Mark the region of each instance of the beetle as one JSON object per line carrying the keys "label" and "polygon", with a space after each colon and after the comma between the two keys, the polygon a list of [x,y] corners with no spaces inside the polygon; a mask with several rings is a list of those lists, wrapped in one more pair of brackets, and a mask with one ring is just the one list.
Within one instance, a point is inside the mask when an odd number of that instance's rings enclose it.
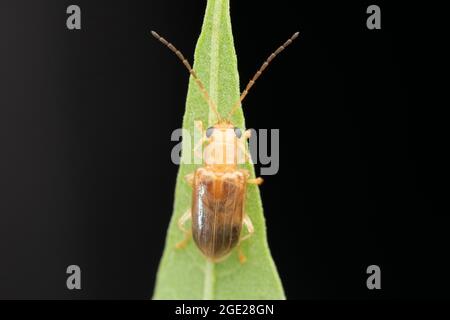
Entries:
{"label": "beetle", "polygon": [[[239,262],[244,263],[246,259],[240,247],[241,242],[249,238],[254,232],[254,228],[250,218],[244,211],[245,207],[245,198],[248,184],[260,185],[264,180],[260,177],[252,179],[248,170],[238,168],[239,156],[243,153],[246,161],[251,159],[246,144],[251,135],[251,131],[247,130],[244,133],[229,120],[231,116],[239,107],[253,85],[274,58],[297,38],[299,33],[295,33],[288,40],[269,56],[249,82],[225,119],[221,117],[215,104],[211,99],[205,87],[187,60],[180,51],[169,42],[154,31],[151,31],[153,36],[172,51],[181,61],[190,73],[212,111],[216,114],[217,122],[204,131],[202,121],[196,121],[195,125],[203,135],[194,148],[194,153],[198,155],[198,149],[207,143],[204,153],[200,155],[204,161],[203,165],[184,178],[192,188],[192,206],[178,220],[178,227],[184,234],[184,239],[176,244],[176,248],[184,248],[192,235],[196,245],[205,257],[213,262],[219,262],[226,258],[235,247],[239,248]],[[184,225],[192,219],[191,230],[187,230]],[[247,235],[240,235],[244,224],[247,230]]]}

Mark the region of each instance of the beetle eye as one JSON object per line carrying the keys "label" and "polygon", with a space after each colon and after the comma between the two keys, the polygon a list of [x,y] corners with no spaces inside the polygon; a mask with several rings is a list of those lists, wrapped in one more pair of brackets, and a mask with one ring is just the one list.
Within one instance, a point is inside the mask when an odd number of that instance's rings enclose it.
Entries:
{"label": "beetle eye", "polygon": [[240,128],[236,127],[234,129],[235,134],[237,138],[241,138],[242,134],[242,132]]}
{"label": "beetle eye", "polygon": [[206,131],[206,137],[209,138],[210,138],[214,130],[214,127],[209,127]]}

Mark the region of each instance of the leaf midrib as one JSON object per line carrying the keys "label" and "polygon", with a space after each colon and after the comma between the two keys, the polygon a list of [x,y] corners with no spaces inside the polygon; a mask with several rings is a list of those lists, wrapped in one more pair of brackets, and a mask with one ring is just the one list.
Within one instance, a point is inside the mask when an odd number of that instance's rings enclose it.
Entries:
{"label": "leaf midrib", "polygon": [[[214,103],[219,107],[218,111],[220,112],[218,101],[219,73],[219,53],[220,29],[223,5],[226,2],[220,1],[216,1],[213,8],[211,37],[210,44],[211,52],[209,72],[209,94]],[[214,299],[215,268],[214,263],[205,259],[206,266],[205,267],[204,277],[203,300],[210,300]],[[208,117],[209,125],[217,121],[216,116],[209,108],[208,113]]]}
{"label": "leaf midrib", "polygon": [[[223,1],[215,1],[213,12],[210,49],[211,48],[210,66],[209,71],[209,92],[210,96],[214,103],[218,104],[218,98],[219,76],[219,52],[220,28],[222,16],[223,3],[226,3]],[[208,119],[210,125],[216,122],[216,117],[214,113],[209,110],[208,113]],[[219,111],[220,113],[220,106],[218,105]]]}

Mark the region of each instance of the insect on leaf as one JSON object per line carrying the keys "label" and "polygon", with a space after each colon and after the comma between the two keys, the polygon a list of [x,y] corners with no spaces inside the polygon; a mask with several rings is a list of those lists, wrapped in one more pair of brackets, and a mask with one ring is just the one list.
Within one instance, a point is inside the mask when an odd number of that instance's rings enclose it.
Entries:
{"label": "insect on leaf", "polygon": [[[201,254],[192,239],[184,249],[175,249],[176,243],[183,239],[183,233],[177,228],[177,221],[184,212],[191,207],[192,189],[183,178],[193,172],[200,164],[180,164],[176,185],[174,208],[167,235],[165,247],[158,271],[153,299],[285,299],[283,288],[267,244],[265,223],[258,186],[249,185],[247,190],[245,210],[252,220],[255,230],[254,236],[242,243],[242,249],[247,258],[244,264],[240,264],[236,248],[227,259],[218,263],[208,262]],[[229,0],[208,0],[206,11],[201,33],[197,43],[194,58],[194,69],[210,94],[211,99],[215,102],[221,115],[225,116],[240,96],[238,68],[232,33],[229,4]],[[214,124],[216,119],[191,76],[189,84],[183,127],[194,135],[194,121],[201,120],[205,128]],[[240,108],[233,116],[232,121],[238,127],[245,128],[243,113]],[[188,156],[192,157],[193,144],[183,144],[183,159]],[[251,172],[252,177],[255,177],[253,165],[249,164],[241,165]]]}

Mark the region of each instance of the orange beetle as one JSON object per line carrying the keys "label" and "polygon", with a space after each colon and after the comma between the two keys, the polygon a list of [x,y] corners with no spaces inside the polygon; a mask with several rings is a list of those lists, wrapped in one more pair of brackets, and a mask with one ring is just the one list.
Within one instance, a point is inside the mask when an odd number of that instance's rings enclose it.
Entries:
{"label": "orange beetle", "polygon": [[[192,206],[178,219],[178,226],[185,235],[184,239],[176,245],[178,249],[184,247],[191,236],[192,236],[197,246],[206,258],[214,262],[220,261],[227,257],[234,248],[253,234],[254,230],[252,223],[248,215],[244,212],[247,184],[254,184],[259,185],[263,182],[262,178],[251,179],[248,170],[237,168],[242,153],[247,161],[251,157],[246,149],[246,142],[250,137],[250,130],[243,133],[230,122],[230,117],[241,104],[250,89],[272,60],[298,37],[298,31],[274,52],[267,59],[253,77],[228,115],[227,119],[222,119],[215,105],[204,86],[189,63],[179,51],[173,45],[152,30],[152,35],[175,53],[189,71],[202,93],[211,110],[215,113],[218,120],[216,124],[204,131],[201,121],[196,121],[196,126],[202,133],[202,138],[194,149],[195,154],[203,144],[208,143],[201,157],[204,161],[204,165],[186,176],[186,181],[193,187],[192,200]],[[186,230],[185,224],[189,219],[193,220],[191,230]],[[242,264],[246,259],[239,248],[239,259]],[[249,232],[245,236],[240,235],[244,224]]]}

